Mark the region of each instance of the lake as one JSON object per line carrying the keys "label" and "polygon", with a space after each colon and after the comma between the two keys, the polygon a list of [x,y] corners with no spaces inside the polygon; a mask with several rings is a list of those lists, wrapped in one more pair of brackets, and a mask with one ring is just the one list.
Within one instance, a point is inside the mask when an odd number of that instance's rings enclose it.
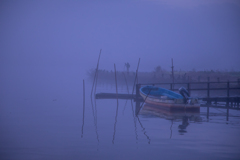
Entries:
{"label": "lake", "polygon": [[[42,86],[35,88],[36,83],[30,84],[25,84],[25,91],[23,84],[18,92],[6,90],[6,94],[1,94],[0,131],[0,159],[5,160],[22,159],[27,160],[34,159],[38,160],[67,159],[167,159],[214,159],[218,160],[223,159],[240,159],[240,110],[229,110],[229,121],[226,120],[226,109],[220,109],[210,108],[209,120],[207,118],[207,108],[201,106],[200,113],[192,114],[179,113],[175,114],[159,110],[157,111],[147,106],[145,104],[137,116],[134,112],[136,105],[134,101],[128,100],[119,100],[117,105],[117,99],[99,99],[91,101],[90,97],[91,89],[91,83],[87,81],[86,88],[85,108],[83,104],[82,81],[75,81],[69,87],[60,83],[52,86]],[[96,92],[115,92],[115,86],[99,86]],[[118,92],[127,92],[122,85]]]}

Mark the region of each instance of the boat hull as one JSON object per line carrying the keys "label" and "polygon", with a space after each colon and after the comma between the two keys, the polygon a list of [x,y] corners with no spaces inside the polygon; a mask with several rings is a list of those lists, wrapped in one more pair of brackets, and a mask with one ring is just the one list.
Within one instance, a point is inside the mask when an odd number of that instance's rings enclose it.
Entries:
{"label": "boat hull", "polygon": [[183,101],[178,101],[177,99],[173,100],[175,99],[165,99],[157,97],[158,96],[147,95],[140,91],[140,95],[142,96],[145,101],[145,103],[146,103],[163,108],[164,107],[168,108],[168,110],[194,110],[199,111],[200,109],[200,105],[199,103],[191,104],[185,104],[181,102]]}

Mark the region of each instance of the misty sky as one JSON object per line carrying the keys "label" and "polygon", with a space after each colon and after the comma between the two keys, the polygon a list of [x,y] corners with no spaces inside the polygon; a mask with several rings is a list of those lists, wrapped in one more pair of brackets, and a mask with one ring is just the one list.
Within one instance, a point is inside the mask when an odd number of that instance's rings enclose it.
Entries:
{"label": "misty sky", "polygon": [[78,67],[85,70],[96,67],[99,50],[102,49],[102,55],[100,63],[100,69],[113,69],[114,62],[119,70],[123,70],[124,62],[129,62],[131,66],[130,70],[136,70],[138,58],[141,58],[140,71],[151,71],[158,65],[170,70],[171,58],[174,58],[175,69],[190,70],[194,68],[197,70],[211,69],[230,70],[240,70],[240,1],[228,0],[187,0],[179,2],[178,0],[133,0],[111,1],[110,0],[94,1],[83,0],[75,1],[6,1],[0,0],[0,65],[2,73],[8,72],[8,68],[15,68],[24,67],[28,68],[41,67],[49,68],[54,67]]}

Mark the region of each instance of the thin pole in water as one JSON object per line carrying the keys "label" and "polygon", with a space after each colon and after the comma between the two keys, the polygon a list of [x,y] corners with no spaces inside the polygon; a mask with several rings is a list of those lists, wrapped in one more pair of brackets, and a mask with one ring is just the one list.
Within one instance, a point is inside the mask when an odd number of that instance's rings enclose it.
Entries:
{"label": "thin pole in water", "polygon": [[82,127],[82,132],[81,139],[83,136],[84,122],[85,118],[85,83],[83,78],[83,114]]}
{"label": "thin pole in water", "polygon": [[129,95],[129,90],[127,80],[125,75],[124,72],[122,72],[124,76],[125,82],[126,82],[127,90],[127,91]]}
{"label": "thin pole in water", "polygon": [[93,82],[91,93],[91,98],[92,96],[93,90],[94,88],[95,80],[97,76],[97,73],[99,65],[100,58],[101,54],[101,50],[100,48],[99,58],[98,59],[97,68],[96,68]]}
{"label": "thin pole in water", "polygon": [[133,96],[133,94],[135,85],[138,74],[138,72],[140,61],[140,57],[138,63],[138,64],[135,77],[134,82],[132,93]]}
{"label": "thin pole in water", "polygon": [[118,95],[117,82],[117,77],[116,73],[117,75],[116,70],[116,66],[114,63],[115,77],[116,89],[117,103],[116,113],[115,117],[114,130],[112,143],[114,144],[116,129],[117,120],[118,112]]}
{"label": "thin pole in water", "polygon": [[172,78],[174,84],[174,70],[173,61],[173,57],[172,59],[172,68],[171,66],[172,70]]}
{"label": "thin pole in water", "polygon": [[118,92],[117,81],[117,77],[116,73],[117,75],[116,70],[116,65],[114,63],[115,75],[115,79],[116,89],[117,103],[118,105]]}

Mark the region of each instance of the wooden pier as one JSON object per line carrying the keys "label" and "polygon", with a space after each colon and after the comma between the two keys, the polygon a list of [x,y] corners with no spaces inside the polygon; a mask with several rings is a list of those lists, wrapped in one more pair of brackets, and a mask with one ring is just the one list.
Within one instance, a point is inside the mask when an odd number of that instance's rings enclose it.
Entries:
{"label": "wooden pier", "polygon": [[118,99],[116,98],[121,99],[136,99],[136,94],[122,94],[118,93],[118,95],[115,93],[99,93],[95,95],[95,98],[98,99]]}
{"label": "wooden pier", "polygon": [[[96,100],[97,99],[117,99],[115,98],[122,99],[133,99],[136,101],[143,102],[143,100],[139,93],[139,90],[141,86],[150,85],[157,86],[169,89],[173,91],[178,91],[178,88],[174,88],[174,87],[179,86],[185,86],[189,92],[190,94],[192,90],[193,91],[206,91],[206,96],[204,97],[197,97],[201,100],[206,104],[202,106],[209,106],[221,108],[225,108],[240,109],[239,102],[240,104],[240,94],[236,95],[238,96],[230,96],[230,91],[233,90],[239,90],[239,93],[240,93],[240,86],[239,81],[231,81],[233,82],[228,81],[226,82],[199,82],[179,83],[158,83],[140,84],[136,84],[136,94],[122,94],[118,93],[118,97],[116,93],[99,93],[95,95]],[[210,96],[210,92],[215,90],[216,91],[225,90],[226,92],[226,96]],[[225,106],[221,105],[221,107],[218,107],[217,103],[225,103]],[[197,88],[192,86],[196,86],[197,85],[205,85],[205,87],[201,87]],[[219,87],[210,87],[210,86],[215,84],[221,86]],[[222,87],[222,85],[226,85],[226,87]],[[211,104],[213,103],[214,105]]]}

